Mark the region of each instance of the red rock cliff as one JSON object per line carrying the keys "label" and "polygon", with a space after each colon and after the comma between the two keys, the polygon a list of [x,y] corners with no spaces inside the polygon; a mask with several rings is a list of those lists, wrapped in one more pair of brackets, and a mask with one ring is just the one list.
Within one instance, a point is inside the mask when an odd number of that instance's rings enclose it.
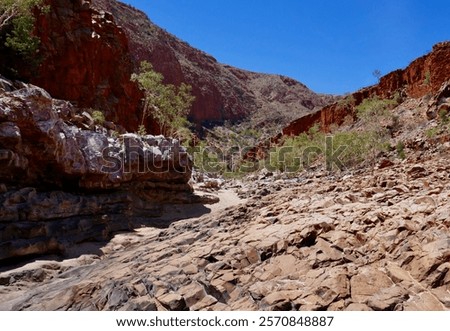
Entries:
{"label": "red rock cliff", "polygon": [[[198,129],[227,121],[239,121],[252,114],[259,113],[264,120],[267,114],[276,114],[281,127],[295,118],[324,106],[333,99],[326,95],[318,95],[297,81],[284,77],[249,72],[218,63],[212,56],[194,48],[152,23],[144,13],[130,6],[114,0],[46,0],[50,7],[50,13],[37,17],[36,34],[41,40],[40,54],[43,60],[36,74],[31,74],[27,65],[17,64],[23,79],[46,89],[53,97],[71,101],[77,106],[102,109],[109,119],[132,131],[136,130],[141,111],[141,94],[136,85],[130,82],[130,75],[137,70],[142,59],[151,62],[156,70],[164,75],[166,83],[178,85],[183,81],[191,85],[196,98],[189,116]],[[0,55],[0,62],[11,64]],[[148,125],[155,130],[155,124],[149,121]],[[259,125],[265,125],[263,119]]]}
{"label": "red rock cliff", "polygon": [[128,43],[125,33],[115,24],[113,16],[108,13],[98,11],[92,8],[89,1],[77,0],[48,0],[51,9],[49,14],[39,16],[36,26],[36,33],[41,41],[41,53],[44,59],[40,66],[37,77],[31,77],[31,82],[49,91],[53,97],[71,101],[80,107],[89,107],[101,109],[106,112],[108,118],[121,124],[128,129],[136,128],[137,121],[137,110],[140,104],[141,95],[135,85],[129,81],[134,68],[129,56]]}
{"label": "red rock cliff", "polygon": [[[356,105],[360,104],[365,98],[371,97],[376,95],[382,98],[391,98],[397,91],[408,97],[418,98],[428,94],[432,94],[437,93],[444,82],[450,79],[450,42],[444,42],[435,45],[430,53],[417,59],[410,64],[407,68],[394,71],[381,78],[379,84],[362,89],[352,94]],[[316,113],[298,118],[283,129],[283,135],[297,135],[308,130],[312,126],[316,123],[320,123],[322,130],[329,131],[330,124],[342,125],[346,116],[354,116],[354,108],[350,105],[345,105],[341,103],[335,103],[324,107]]]}
{"label": "red rock cliff", "polygon": [[[215,58],[199,50],[194,48],[152,23],[144,13],[132,7],[116,1],[98,0],[92,0],[93,6],[112,13],[118,23],[123,29],[128,38],[131,56],[136,68],[141,60],[146,60],[152,63],[155,69],[163,74],[167,82],[177,85],[184,81],[193,86],[193,93],[196,97],[190,116],[191,120],[199,127],[217,123],[221,124],[226,120],[241,120],[250,114],[260,111],[277,113],[283,107],[290,116],[293,112],[298,116],[325,105],[330,101],[330,96],[318,95],[299,82],[287,78],[281,79],[277,76],[249,72],[218,63]],[[273,91],[277,91],[277,95],[273,97]]]}

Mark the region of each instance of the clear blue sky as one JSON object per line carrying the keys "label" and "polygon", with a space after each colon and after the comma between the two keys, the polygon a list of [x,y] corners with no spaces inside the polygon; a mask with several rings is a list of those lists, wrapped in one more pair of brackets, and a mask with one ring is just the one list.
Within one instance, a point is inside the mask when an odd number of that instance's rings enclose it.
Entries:
{"label": "clear blue sky", "polygon": [[169,0],[124,0],[130,4],[146,12],[153,22],[190,44],[214,56],[219,62],[254,71],[287,75],[300,81],[317,92],[340,94],[353,91],[376,82],[372,72],[377,68],[384,74],[396,69],[405,67],[413,60],[429,51],[435,43],[450,39],[450,0],[350,0],[346,1],[326,0],[305,1],[299,0]]}

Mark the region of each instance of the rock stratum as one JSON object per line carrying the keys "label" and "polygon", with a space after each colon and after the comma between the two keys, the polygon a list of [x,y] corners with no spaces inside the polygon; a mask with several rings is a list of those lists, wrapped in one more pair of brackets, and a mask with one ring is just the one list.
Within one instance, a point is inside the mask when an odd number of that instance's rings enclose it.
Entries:
{"label": "rock stratum", "polygon": [[0,79],[0,260],[51,252],[63,253],[66,247],[89,240],[105,240],[115,231],[131,229],[144,220],[161,215],[162,204],[179,201],[188,202],[196,198],[190,197],[191,187],[187,184],[191,176],[192,160],[177,141],[159,136],[140,136],[128,133],[122,134],[95,124],[89,113],[81,113],[68,102],[51,98],[45,90],[36,86]]}

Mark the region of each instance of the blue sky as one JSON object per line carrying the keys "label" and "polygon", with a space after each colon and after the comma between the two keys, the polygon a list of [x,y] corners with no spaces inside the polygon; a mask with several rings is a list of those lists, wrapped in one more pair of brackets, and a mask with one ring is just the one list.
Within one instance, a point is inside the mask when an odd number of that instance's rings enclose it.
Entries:
{"label": "blue sky", "polygon": [[300,81],[317,92],[339,94],[353,91],[376,82],[372,73],[376,68],[385,74],[393,70],[407,66],[412,60],[430,51],[435,43],[450,39],[450,0],[380,0],[376,1],[360,0],[337,1],[327,0],[306,1],[298,0],[151,0],[142,1],[125,0],[129,4],[146,12],[153,22],[195,47],[212,55],[220,62],[253,71],[286,75]]}

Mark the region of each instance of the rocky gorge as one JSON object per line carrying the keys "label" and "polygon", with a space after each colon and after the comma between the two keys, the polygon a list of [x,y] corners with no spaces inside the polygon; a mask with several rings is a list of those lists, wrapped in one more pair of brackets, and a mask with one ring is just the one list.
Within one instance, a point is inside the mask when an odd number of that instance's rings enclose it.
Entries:
{"label": "rocky gorge", "polygon": [[[39,37],[42,61],[36,69],[10,60],[0,53],[0,64],[16,65],[18,80],[0,74],[0,310],[398,310],[450,310],[450,166],[448,162],[450,143],[450,42],[441,43],[409,66],[380,78],[380,83],[342,98],[317,94],[299,82],[283,76],[254,73],[218,63],[212,56],[193,48],[152,23],[144,13],[118,1],[48,0],[49,12],[36,18],[35,34]],[[129,78],[141,60],[151,61],[169,84],[191,83],[196,99],[189,117],[197,128],[248,119],[257,131],[275,124],[284,130],[268,143],[305,132],[315,125],[329,133],[333,126],[345,131],[346,125],[362,132],[355,107],[368,98],[399,99],[388,111],[396,121],[385,150],[374,156],[372,163],[331,171],[318,161],[302,172],[282,172],[269,166],[242,177],[223,178],[218,174],[197,172],[192,157],[178,140],[159,135],[151,118],[146,125],[153,135],[135,133],[141,110],[141,93]],[[268,146],[259,146],[261,154],[267,151]]]}
{"label": "rocky gorge", "polygon": [[[142,173],[143,180],[122,177],[100,178],[110,186],[95,185],[96,181],[86,181],[96,168],[73,173],[81,195],[59,191],[44,193],[37,189],[10,190],[2,195],[2,215],[3,237],[16,233],[31,236],[25,240],[10,240],[1,252],[41,253],[35,247],[70,244],[58,241],[55,228],[79,250],[63,259],[50,253],[62,253],[48,248],[45,256],[20,264],[2,268],[0,272],[0,310],[359,310],[450,310],[450,245],[449,226],[450,168],[448,163],[450,140],[449,129],[428,115],[436,108],[443,108],[447,87],[445,83],[435,96],[405,100],[391,112],[403,117],[395,139],[405,142],[406,158],[397,158],[394,150],[380,157],[373,167],[361,167],[332,173],[319,166],[300,173],[283,173],[264,170],[241,179],[222,181],[212,179],[194,184],[195,196],[177,188],[182,188],[191,173],[166,174],[157,191],[159,176]],[[14,98],[21,112],[28,110],[26,103],[50,100],[43,90],[30,86],[11,87],[7,81],[2,82],[9,90],[2,98]],[[10,157],[26,146],[26,126],[4,109],[2,117],[3,143],[7,132],[17,132],[15,149],[7,154],[12,165],[21,164]],[[155,141],[161,140],[152,153],[162,155],[161,160],[176,160],[176,145],[161,137],[132,138],[155,147]],[[67,132],[64,121],[53,115],[37,119],[27,115],[36,130],[51,129]],[[89,133],[73,128],[75,141],[83,151],[82,163],[95,164],[95,158],[80,138]],[[69,145],[54,143],[53,162],[61,162],[56,151]],[[42,220],[50,204],[62,207],[52,208],[54,219]],[[53,237],[47,244],[42,243],[43,233]],[[441,130],[434,137],[427,133],[432,129]],[[95,247],[80,244],[97,240]],[[33,182],[22,170],[22,180]],[[164,220],[161,214],[163,210],[172,214]],[[49,104],[60,105],[60,101],[54,100]],[[118,143],[113,137],[108,144]],[[165,154],[164,145],[171,151]],[[124,228],[124,216],[128,221]]]}
{"label": "rocky gorge", "polygon": [[[302,84],[286,77],[253,73],[221,64],[209,55],[191,47],[152,23],[144,13],[118,1],[46,0],[48,11],[36,14],[34,34],[40,40],[36,61],[27,61],[3,48],[0,54],[0,67],[6,76],[0,76],[0,141],[1,157],[0,180],[1,204],[0,215],[1,261],[49,253],[63,254],[75,244],[108,239],[113,233],[156,221],[166,204],[217,201],[214,197],[196,196],[190,184],[192,161],[178,141],[156,135],[144,137],[136,135],[138,119],[142,116],[142,93],[130,79],[142,60],[150,61],[165,78],[165,82],[178,85],[182,82],[191,83],[196,100],[189,116],[198,129],[207,124],[241,120],[254,113],[261,117],[261,124],[269,120],[264,114],[273,110],[280,124],[286,123],[296,113],[309,112],[323,105],[334,97],[314,93]],[[159,130],[150,116],[146,125],[149,130],[157,134]],[[101,113],[101,119],[95,118],[94,113]]]}

